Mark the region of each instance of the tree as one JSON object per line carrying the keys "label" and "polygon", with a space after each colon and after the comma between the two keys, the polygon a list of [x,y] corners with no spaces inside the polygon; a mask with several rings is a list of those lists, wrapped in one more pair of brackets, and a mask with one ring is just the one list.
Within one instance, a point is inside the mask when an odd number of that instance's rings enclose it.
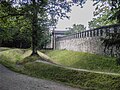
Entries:
{"label": "tree", "polygon": [[[20,17],[18,16],[24,16],[25,18],[29,18],[30,22],[31,22],[32,36],[32,55],[37,55],[37,44],[38,46],[37,37],[37,30],[39,29],[38,18],[45,14],[46,12],[48,17],[53,15],[56,19],[60,18],[67,17],[66,14],[68,12],[70,12],[70,8],[72,5],[74,3],[78,5],[82,5],[84,4],[86,0],[73,0],[72,2],[68,2],[65,0],[27,0],[27,3],[23,3],[23,2],[19,4],[18,5],[18,6],[14,4],[12,4],[14,0],[6,0],[6,3],[5,0],[4,0],[0,2],[5,4],[2,5],[4,6],[3,11],[4,9],[6,13],[5,15],[4,12],[0,18],[11,17],[16,16]],[[113,4],[113,8],[116,5],[117,6],[116,2],[114,3]],[[117,14],[117,18],[119,17]],[[111,1],[113,2],[115,1]]]}
{"label": "tree", "polygon": [[95,4],[96,8],[94,12],[95,19],[94,17],[93,20],[89,22],[88,21],[89,27],[90,29],[97,28],[103,26],[115,24],[117,24],[119,20],[115,18],[113,19],[111,18],[115,16],[114,15],[115,10],[110,10],[112,9],[111,5],[109,1],[103,1],[101,0],[101,2]]}
{"label": "tree", "polygon": [[0,18],[5,18],[11,16],[9,17],[18,16],[16,17],[22,16],[26,18],[29,18],[31,24],[32,34],[32,55],[37,55],[37,48],[38,44],[37,37],[38,29],[40,29],[38,22],[38,18],[45,14],[45,13],[49,14],[46,16],[55,15],[53,16],[57,19],[60,18],[67,17],[66,14],[68,12],[70,12],[70,8],[72,4],[73,3],[75,3],[81,5],[84,3],[84,0],[80,0],[80,1],[73,0],[73,2],[70,2],[69,3],[65,0],[27,0],[27,3],[23,3],[23,2],[19,4],[18,5],[18,6],[14,4],[13,3],[14,0],[7,0],[5,1],[6,0],[0,2],[1,3],[3,7],[3,11],[4,9],[6,14],[2,14],[2,16]]}
{"label": "tree", "polygon": [[78,33],[82,31],[85,31],[86,29],[86,27],[84,25],[80,24],[73,24],[72,28],[67,28],[69,29],[66,33],[67,35],[72,34]]}
{"label": "tree", "polygon": [[120,1],[118,0],[95,0],[93,1],[98,1],[93,5],[96,5],[96,11],[94,13],[95,16],[98,16],[107,15],[107,20],[116,20],[116,23],[120,23]]}
{"label": "tree", "polygon": [[90,21],[88,23],[90,29],[98,28],[99,27],[109,25],[117,24],[117,20],[112,20],[108,19],[108,18],[110,14],[108,12],[107,14],[103,14],[103,15],[96,18],[94,18]]}
{"label": "tree", "polygon": [[[119,28],[115,28],[114,34],[113,32],[106,32],[106,36],[103,38],[101,38],[103,42],[104,47],[105,45],[105,51],[104,49],[105,53],[107,53],[106,50],[111,52],[109,54],[109,55],[114,56],[115,56],[119,59],[117,59],[117,64],[120,64],[120,35]],[[111,13],[108,13],[108,17],[110,17],[106,20],[115,21],[115,23],[120,24],[120,1],[118,0],[112,0],[104,1],[106,0],[101,0],[103,6],[100,7],[105,7],[105,5],[109,5],[109,9]],[[103,12],[102,9],[101,11]],[[98,15],[100,14],[99,12]],[[117,53],[114,53],[115,52]]]}
{"label": "tree", "polygon": [[[3,18],[0,18],[0,28],[3,30],[0,32],[1,36],[1,44],[5,46],[12,47],[17,47],[17,48],[21,47],[25,48],[27,45],[27,47],[30,46],[29,43],[31,41],[30,37],[31,33],[31,26],[28,18],[23,17],[25,16],[20,16],[20,13],[19,15],[18,10],[13,7],[11,7],[11,4],[4,1],[0,3],[0,13],[1,11],[0,16],[2,17],[3,15]],[[12,13],[14,13],[13,17],[12,15],[11,17]],[[9,13],[10,15],[7,14]],[[24,45],[25,47],[22,46]]]}

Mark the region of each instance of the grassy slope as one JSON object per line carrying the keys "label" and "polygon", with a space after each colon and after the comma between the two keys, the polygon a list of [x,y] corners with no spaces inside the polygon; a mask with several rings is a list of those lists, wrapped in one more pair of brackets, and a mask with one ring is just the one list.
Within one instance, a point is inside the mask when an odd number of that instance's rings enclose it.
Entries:
{"label": "grassy slope", "polygon": [[81,68],[83,69],[94,70],[108,72],[120,73],[120,65],[117,65],[116,60],[116,58],[113,58],[105,56],[97,55],[88,53],[84,53],[72,51],[62,50],[56,50],[54,51],[43,51],[45,54],[52,58],[53,61],[59,64],[76,68]]}
{"label": "grassy slope", "polygon": [[80,71],[70,70],[63,68],[47,64],[39,63],[35,62],[31,62],[25,63],[21,66],[19,68],[16,64],[18,61],[27,60],[25,59],[33,61],[35,60],[32,60],[37,58],[35,57],[24,58],[30,55],[31,51],[27,50],[13,49],[9,49],[11,50],[2,51],[2,53],[0,53],[0,63],[1,63],[13,70],[18,72],[22,73],[39,78],[43,78],[56,81],[63,82],[69,85],[70,85],[74,86],[91,90],[119,90],[120,86],[120,76],[115,76],[100,74],[91,73],[87,72]]}
{"label": "grassy slope", "polygon": [[41,78],[45,78],[50,80],[59,81],[67,84],[70,85],[86,89],[93,90],[119,90],[120,86],[120,76],[113,76],[101,74],[90,73],[86,72],[78,71],[70,70],[59,67],[58,67],[51,65],[40,63],[27,63],[24,68],[24,73],[35,77]]}

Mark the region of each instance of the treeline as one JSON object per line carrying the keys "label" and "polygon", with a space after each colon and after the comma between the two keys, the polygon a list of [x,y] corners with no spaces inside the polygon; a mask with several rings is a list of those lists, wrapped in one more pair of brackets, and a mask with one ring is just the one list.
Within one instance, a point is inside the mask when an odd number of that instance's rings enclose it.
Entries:
{"label": "treeline", "polygon": [[[13,33],[12,30],[7,30],[7,32],[6,34],[6,30],[0,29],[0,47],[4,47],[17,48],[30,48],[31,46],[31,32],[28,31],[30,30],[26,30],[25,32],[25,30],[22,32],[17,31]],[[46,44],[50,41],[50,36],[48,31],[45,32],[47,33],[44,32],[40,35],[42,35],[42,38],[39,37],[41,37],[39,34],[38,39],[38,47],[39,49],[44,48],[45,48]]]}
{"label": "treeline", "polygon": [[[15,7],[9,2],[2,1],[0,4],[0,13],[1,11],[0,16],[0,46],[5,47],[22,48],[29,48],[33,46],[33,44],[31,42],[36,40],[37,43],[36,47],[39,48],[44,48],[45,44],[50,41],[49,37],[50,37],[49,33],[49,29],[47,24],[49,20],[48,19],[46,13],[47,12],[42,11],[42,9],[41,8],[41,12],[38,12],[42,15],[38,15],[39,17],[35,26],[36,26],[36,30],[35,28],[36,33],[34,33],[32,29],[33,29],[33,24],[35,23],[32,23],[33,19],[32,21],[32,16],[30,12],[32,12],[33,9],[27,10],[30,8],[26,6],[28,5],[22,5],[19,9],[16,7]],[[35,39],[35,40],[33,38],[34,35]],[[32,3],[31,6],[32,8]]]}
{"label": "treeline", "polygon": [[11,29],[7,30],[5,30],[5,27],[4,29],[0,29],[0,46],[3,47],[8,47],[23,48],[30,48],[31,44],[29,43],[31,43],[30,32],[26,31],[28,30],[25,31],[25,30],[21,32],[20,31],[16,29],[16,30]]}
{"label": "treeline", "polygon": [[31,44],[30,45],[30,41],[20,40],[19,39],[17,40],[16,39],[9,41],[10,40],[3,41],[5,40],[1,41],[1,47],[10,47],[13,48],[11,47],[20,48],[30,48]]}

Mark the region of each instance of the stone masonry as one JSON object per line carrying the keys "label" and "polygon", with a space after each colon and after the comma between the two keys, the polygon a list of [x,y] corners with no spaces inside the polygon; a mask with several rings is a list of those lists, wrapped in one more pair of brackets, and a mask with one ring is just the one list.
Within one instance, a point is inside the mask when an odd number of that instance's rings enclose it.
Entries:
{"label": "stone masonry", "polygon": [[117,31],[119,34],[120,32],[120,25],[111,25],[109,26],[105,26],[98,28],[90,30],[85,31],[71,35],[62,37],[60,38],[56,38],[55,41],[55,48],[58,49],[63,49],[76,51],[83,52],[87,52],[97,54],[102,54],[103,56],[104,52],[104,48],[105,48],[103,44],[102,46],[103,41],[101,41],[102,36],[104,38],[106,36],[107,32],[109,32],[113,33]]}

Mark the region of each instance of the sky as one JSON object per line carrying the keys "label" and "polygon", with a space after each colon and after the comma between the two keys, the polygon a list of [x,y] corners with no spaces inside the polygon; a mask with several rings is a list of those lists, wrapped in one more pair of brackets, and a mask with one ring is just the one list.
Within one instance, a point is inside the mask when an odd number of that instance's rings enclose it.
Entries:
{"label": "sky", "polygon": [[70,19],[67,19],[59,20],[57,26],[56,25],[57,28],[55,29],[63,30],[68,27],[72,27],[73,24],[83,24],[88,30],[88,22],[92,20],[93,16],[93,12],[95,9],[95,7],[93,5],[93,1],[91,0],[87,0],[87,1],[84,5],[82,9],[80,6],[73,6],[72,9],[71,13],[68,13],[68,16],[70,16]]}

